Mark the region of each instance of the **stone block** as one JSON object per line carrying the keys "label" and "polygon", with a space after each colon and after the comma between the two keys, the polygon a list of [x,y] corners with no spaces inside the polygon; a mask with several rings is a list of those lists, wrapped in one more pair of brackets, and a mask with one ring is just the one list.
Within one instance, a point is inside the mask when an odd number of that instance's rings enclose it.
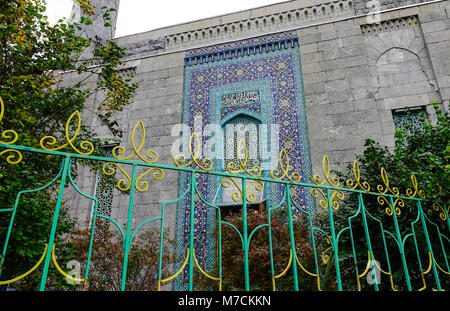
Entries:
{"label": "stone block", "polygon": [[301,54],[305,54],[317,52],[318,50],[318,43],[312,43],[308,44],[300,44],[300,48]]}
{"label": "stone block", "polygon": [[341,37],[345,37],[357,35],[361,35],[361,28],[358,26],[353,26],[353,27],[338,29],[337,30],[338,36]]}
{"label": "stone block", "polygon": [[306,84],[320,82],[326,81],[327,79],[326,73],[324,72],[314,72],[316,73],[305,74],[303,75],[303,79],[305,83]]}
{"label": "stone block", "polygon": [[312,106],[321,105],[325,105],[329,103],[328,97],[327,94],[323,93],[319,94],[315,94],[307,96],[305,96],[305,99],[307,107]]}
{"label": "stone block", "polygon": [[423,35],[427,44],[444,41],[448,42],[448,41],[450,37],[450,29],[445,30],[432,32]]}
{"label": "stone block", "polygon": [[395,134],[395,126],[393,122],[384,122],[380,124],[382,125],[381,126],[383,135],[391,135]]}
{"label": "stone block", "polygon": [[140,64],[136,69],[136,75],[138,75],[142,73],[151,72],[149,71],[154,71],[154,67],[155,63],[154,64],[154,59],[149,57],[150,58],[146,58],[142,59]]}
{"label": "stone block", "polygon": [[363,139],[370,138],[376,140],[381,141],[382,136],[383,136],[380,123],[378,122],[359,122],[358,125],[359,136]]}
{"label": "stone block", "polygon": [[367,110],[371,110],[376,109],[376,105],[377,105],[374,99],[373,98],[369,98],[367,99],[363,99],[355,100],[354,103],[354,107],[355,111]]}
{"label": "stone block", "polygon": [[311,33],[309,34],[300,34],[299,39],[299,41],[300,45],[307,44],[308,44],[321,41],[321,33]]}
{"label": "stone block", "polygon": [[360,33],[356,35],[350,36],[342,38],[343,47],[347,47],[356,45],[360,46],[363,42],[363,38]]}
{"label": "stone block", "polygon": [[362,87],[358,88],[353,88],[351,89],[351,93],[354,99],[356,100],[369,99],[373,97],[373,89],[368,87]]}
{"label": "stone block", "polygon": [[331,70],[325,71],[327,80],[331,81],[332,80],[342,79],[346,77],[346,73],[345,70],[335,69],[333,70]]}
{"label": "stone block", "polygon": [[318,42],[317,46],[320,51],[329,52],[329,51],[338,47],[342,47],[343,46],[343,42],[341,38],[336,39],[323,41]]}
{"label": "stone block", "polygon": [[331,30],[327,31],[322,31],[321,34],[321,39],[323,40],[327,40],[334,39],[338,38],[338,32],[335,30]]}
{"label": "stone block", "polygon": [[320,63],[312,63],[308,64],[302,63],[302,70],[303,74],[316,73],[321,71],[322,70],[320,65],[318,64]]}
{"label": "stone block", "polygon": [[[409,48],[412,43],[416,38],[416,34],[410,29],[405,29],[402,34],[402,36],[397,46],[405,49],[409,49]],[[422,39],[421,37],[418,38]]]}
{"label": "stone block", "polygon": [[340,114],[336,114],[330,115],[331,118],[334,126],[348,125],[352,124],[357,123],[355,116],[355,113],[338,113]]}
{"label": "stone block", "polygon": [[317,52],[313,53],[303,54],[301,55],[302,63],[308,64],[311,63],[319,63],[317,62],[323,61],[324,57],[322,52]]}
{"label": "stone block", "polygon": [[378,109],[378,111],[379,121],[382,123],[392,123],[393,121],[392,110]]}
{"label": "stone block", "polygon": [[440,31],[448,29],[445,20],[439,20],[435,21],[432,21],[420,24],[424,33],[426,33]]}
{"label": "stone block", "polygon": [[183,84],[183,81],[184,79],[182,75],[177,75],[179,76],[172,76],[166,79],[167,86],[168,85],[178,85]]}
{"label": "stone block", "polygon": [[413,107],[425,105],[429,103],[431,98],[428,94],[422,94],[418,95],[410,95],[398,97],[385,98],[383,101],[382,106],[383,109],[390,109],[388,110],[399,109],[409,107]]}
{"label": "stone block", "polygon": [[446,88],[441,88],[440,90],[441,96],[443,100],[449,100],[450,98],[450,87],[444,87]]}
{"label": "stone block", "polygon": [[[348,78],[350,85],[352,89],[358,89],[362,88],[366,89],[370,87],[371,89],[372,87],[370,77],[369,75],[362,74],[359,76],[355,74],[349,77]],[[373,91],[372,89],[369,91]]]}
{"label": "stone block", "polygon": [[168,78],[169,76],[169,70],[167,69],[163,69],[161,70],[157,70],[149,72],[146,75],[146,79],[151,80]]}
{"label": "stone block", "polygon": [[328,105],[327,106],[327,111],[326,111],[328,115],[336,114],[341,113],[352,112],[354,111],[354,107],[352,102],[342,102],[340,103],[331,103]]}
{"label": "stone block", "polygon": [[447,18],[446,13],[444,10],[431,10],[429,11],[425,11],[418,14],[419,19],[421,23],[421,24],[438,20],[445,19]]}
{"label": "stone block", "polygon": [[[333,170],[344,170],[347,165],[348,164],[352,164],[355,159],[355,148],[348,148],[350,149],[340,150],[336,150],[332,151],[328,154],[329,160]],[[356,141],[355,139],[355,143],[356,145]]]}
{"label": "stone block", "polygon": [[173,67],[168,69],[168,75],[169,77],[178,76],[183,76],[184,70],[184,66],[179,66],[177,67]]}
{"label": "stone block", "polygon": [[325,61],[320,63],[323,70],[328,70],[341,69],[358,66],[362,65],[367,64],[367,60],[365,55],[361,55],[357,56],[347,57],[329,60],[325,60]]}

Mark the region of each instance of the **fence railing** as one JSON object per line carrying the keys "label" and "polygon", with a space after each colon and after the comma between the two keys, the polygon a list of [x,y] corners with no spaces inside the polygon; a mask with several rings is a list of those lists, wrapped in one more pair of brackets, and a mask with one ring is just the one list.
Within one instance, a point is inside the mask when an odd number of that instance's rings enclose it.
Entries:
{"label": "fence railing", "polygon": [[[123,240],[123,256],[121,290],[127,290],[127,271],[133,240],[144,225],[151,222],[159,225],[159,247],[156,283],[158,289],[180,277],[189,291],[199,288],[193,276],[200,273],[217,285],[206,287],[222,290],[233,267],[224,262],[224,249],[223,232],[228,228],[238,236],[243,267],[241,278],[244,290],[259,289],[253,261],[266,256],[271,290],[304,289],[304,284],[313,282],[313,289],[322,290],[332,288],[339,290],[444,290],[449,284],[450,268],[448,258],[450,221],[448,203],[427,199],[418,186],[415,176],[411,175],[411,186],[403,194],[389,183],[389,176],[385,169],[380,169],[382,183],[374,191],[370,185],[361,179],[358,162],[354,161],[354,177],[341,185],[339,179],[331,176],[328,157],[323,157],[323,176],[315,175],[312,183],[304,182],[299,173],[292,171],[286,150],[280,152],[278,168],[264,175],[259,167],[247,167],[247,150],[242,140],[238,149],[245,152],[238,156],[239,163],[229,163],[225,171],[215,170],[212,159],[198,157],[200,146],[196,132],[191,135],[190,157],[180,154],[174,158],[174,165],[158,164],[158,154],[152,150],[144,151],[145,128],[142,122],[137,122],[132,134],[132,153],[127,156],[124,146],[114,147],[112,158],[93,156],[93,144],[85,140],[76,145],[81,123],[80,114],[76,111],[67,122],[65,136],[58,139],[50,136],[43,137],[38,148],[15,145],[19,135],[14,130],[3,130],[0,142],[1,167],[20,163],[27,154],[58,157],[61,164],[58,174],[47,184],[37,188],[18,192],[14,206],[1,206],[0,217],[10,217],[3,243],[0,264],[0,275],[6,273],[3,268],[8,260],[8,248],[17,210],[22,196],[44,191],[52,185],[59,185],[49,237],[41,256],[34,266],[22,274],[0,282],[0,286],[7,286],[25,278],[38,269],[42,269],[39,289],[45,291],[51,264],[65,277],[81,284],[85,290],[89,284],[89,276],[97,219],[108,220],[117,227]],[[84,264],[84,277],[74,277],[65,272],[58,263],[55,254],[55,238],[65,191],[69,184],[82,196],[94,202],[94,212],[89,227],[90,236],[87,260]],[[102,163],[103,174],[112,175],[118,170],[123,176],[117,183],[117,188],[129,194],[127,224],[122,228],[112,217],[98,213],[98,199],[80,190],[71,173],[73,161],[88,160]],[[187,174],[189,180],[180,196],[162,204],[160,216],[144,220],[132,230],[136,192],[145,192],[150,188],[145,176],[157,181],[164,179],[168,171]],[[188,221],[188,241],[184,246],[180,262],[174,263],[171,276],[163,277],[163,254],[165,211],[168,204],[178,203],[183,200],[187,201]],[[195,234],[196,212],[199,202],[216,211],[216,245],[217,255],[213,267],[199,260]],[[204,174],[219,178],[223,187],[234,187],[233,200],[240,206],[240,224],[229,222],[219,205],[209,201],[198,188],[198,177]],[[280,187],[279,201],[263,211],[264,222],[249,225],[250,213],[249,205],[256,201],[255,191],[262,191],[270,183]],[[322,212],[320,217],[313,215],[311,207],[299,203],[293,192],[300,188],[311,194]],[[259,233],[268,247],[268,254],[252,250],[252,246]],[[275,222],[280,223],[287,234],[285,241],[280,241],[274,232]],[[143,133],[141,142],[136,144],[135,133],[140,129]],[[70,123],[77,124],[74,135],[69,133]],[[1,101],[0,122],[5,110]],[[307,233],[301,238],[297,234],[300,229]],[[144,173],[138,174],[138,168],[144,169]],[[289,285],[280,280],[289,279]],[[338,213],[350,213],[343,216]]]}

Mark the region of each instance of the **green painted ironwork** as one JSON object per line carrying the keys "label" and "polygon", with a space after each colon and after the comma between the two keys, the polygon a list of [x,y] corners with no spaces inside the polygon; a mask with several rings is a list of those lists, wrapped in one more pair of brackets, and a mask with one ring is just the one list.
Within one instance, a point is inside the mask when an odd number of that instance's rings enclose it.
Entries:
{"label": "green painted ironwork", "polygon": [[[117,227],[122,238],[124,255],[121,280],[121,290],[126,290],[129,255],[133,240],[138,232],[149,222],[160,222],[158,273],[158,286],[179,276],[186,268],[188,272],[188,290],[196,290],[194,279],[195,265],[208,278],[218,281],[220,290],[224,279],[222,263],[222,226],[231,227],[241,241],[244,259],[244,290],[249,291],[252,287],[249,251],[253,237],[258,230],[267,230],[270,255],[270,267],[273,289],[277,290],[277,280],[287,274],[288,270],[292,269],[293,290],[300,290],[304,278],[300,277],[301,273],[316,278],[318,291],[323,289],[325,277],[330,278],[330,274],[322,275],[323,264],[334,266],[336,287],[340,291],[345,290],[346,280],[342,280],[343,270],[348,270],[349,266],[342,266],[344,260],[340,253],[340,242],[344,235],[349,235],[353,265],[359,290],[361,277],[371,276],[373,291],[386,290],[377,271],[387,275],[390,280],[390,289],[396,290],[395,283],[399,276],[393,276],[392,249],[388,245],[388,238],[396,245],[407,290],[430,289],[426,284],[426,275],[432,272],[435,290],[443,290],[443,277],[448,278],[450,269],[447,251],[450,238],[439,229],[439,225],[429,219],[422,204],[432,205],[450,233],[449,203],[430,200],[422,196],[417,188],[405,196],[389,188],[387,174],[382,172],[385,187],[378,187],[379,192],[373,192],[359,181],[359,175],[355,174],[357,184],[347,183],[348,187],[342,187],[329,176],[328,158],[324,159],[324,180],[314,177],[314,183],[303,182],[289,171],[289,161],[285,168],[281,162],[282,155],[288,156],[284,150],[280,153],[280,167],[282,172],[278,171],[270,177],[264,177],[255,170],[247,170],[245,161],[238,156],[241,165],[239,171],[214,171],[208,159],[199,160],[197,151],[190,150],[192,158],[188,164],[185,157],[176,157],[174,165],[157,164],[155,159],[149,160],[140,154],[143,143],[137,148],[133,142],[134,154],[130,156],[109,158],[94,156],[86,153],[34,148],[0,143],[1,155],[9,152],[15,154],[29,153],[55,156],[61,158],[61,170],[48,184],[33,190],[24,190],[19,192],[12,208],[4,207],[0,209],[0,216],[9,215],[10,219],[2,251],[0,266],[0,276],[5,262],[8,258],[7,251],[20,198],[23,194],[44,191],[59,180],[59,188],[48,243],[41,261],[29,271],[35,270],[43,261],[43,269],[39,290],[45,291],[55,243],[55,236],[66,185],[72,185],[79,194],[95,202],[90,231],[89,248],[83,281],[88,282],[97,219],[105,219]],[[126,231],[111,217],[97,213],[98,199],[81,191],[71,175],[72,161],[80,159],[107,163],[124,171],[122,165],[131,166],[132,170],[128,187],[123,180],[120,187],[129,189],[129,196]],[[165,170],[190,174],[189,185],[180,197],[162,204],[160,216],[144,220],[132,231],[136,190],[141,192],[148,189],[148,182],[145,187],[141,179],[147,173],[153,171],[155,180],[163,179]],[[165,209],[167,205],[179,202],[189,195],[189,243],[182,268],[166,279],[162,278]],[[240,179],[240,184],[236,182],[240,204],[242,208],[242,231],[222,217],[220,207],[206,200],[198,189],[196,174],[209,174],[235,181]],[[216,209],[218,242],[217,276],[212,276],[197,261],[195,249],[195,222],[196,196],[209,207]],[[249,232],[248,216],[252,195],[250,188],[253,184],[261,188],[269,182],[283,185],[284,193],[280,203],[267,209],[267,223],[260,224]],[[272,230],[272,219],[274,212],[286,210],[286,228],[289,233],[290,256],[288,265],[281,273],[276,271]],[[292,197],[291,187],[303,187],[313,192],[319,206],[327,212],[329,229],[317,227],[310,213]],[[306,217],[313,262],[312,272],[301,263],[295,235],[295,223],[300,214]],[[358,208],[347,220],[348,227],[336,228],[334,217],[339,211],[339,201],[343,200],[345,192],[357,195]],[[367,211],[364,196],[376,198],[381,206],[387,206],[386,213],[395,228],[394,232],[385,229],[385,223]],[[410,223],[412,233],[401,232],[399,224],[400,207],[405,206],[405,202],[414,202],[417,218]],[[423,263],[416,229],[419,225],[425,239],[426,251],[429,257],[428,270]],[[357,249],[361,239],[365,245],[368,256],[367,264],[361,273]],[[411,269],[413,265],[418,266],[424,285],[420,289],[412,283]],[[418,263],[408,261],[405,245],[412,238]],[[374,243],[381,243],[386,270],[382,269],[376,260],[381,254],[375,253]],[[360,216],[364,237],[355,237],[354,226]],[[330,247],[320,255],[319,239],[326,240]],[[12,280],[0,281],[0,285],[7,285],[27,276],[28,272]],[[374,225],[381,234],[376,242],[373,238]],[[445,269],[438,265],[438,258],[443,260]],[[138,176],[138,168],[144,168],[146,172]],[[7,162],[12,165],[17,162],[7,157]],[[438,236],[432,241],[431,229]],[[135,155],[139,157],[138,161],[129,160]]]}

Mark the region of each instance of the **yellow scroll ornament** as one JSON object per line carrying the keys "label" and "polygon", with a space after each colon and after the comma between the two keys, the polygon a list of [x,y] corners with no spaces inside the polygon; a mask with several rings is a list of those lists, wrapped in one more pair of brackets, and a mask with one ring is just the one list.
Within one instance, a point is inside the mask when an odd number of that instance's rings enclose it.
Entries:
{"label": "yellow scroll ornament", "polygon": [[[10,154],[6,157],[6,161],[10,164],[16,164],[20,163],[23,157],[21,152],[17,150],[13,149],[6,149],[1,151],[0,152],[0,156],[3,156],[5,154]],[[1,133],[2,138],[0,140],[0,144],[11,145],[15,143],[18,139],[18,133],[13,130],[6,130]],[[0,98],[0,124],[2,120],[3,119],[5,107],[4,108],[4,103],[1,97]]]}
{"label": "yellow scroll ornament", "polygon": [[367,275],[371,267],[371,263],[373,262],[375,267],[378,269],[384,274],[389,276],[390,280],[391,287],[393,291],[399,291],[394,287],[393,277],[392,273],[382,270],[378,263],[375,259],[371,260],[371,255],[369,251],[368,252],[368,260],[366,268],[364,271],[364,272],[357,276],[358,291],[361,291],[361,286],[360,279],[366,275]]}
{"label": "yellow scroll ornament", "polygon": [[[275,169],[271,170],[271,177],[276,180],[281,180],[286,177],[289,180],[293,182],[300,182],[302,178],[302,177],[298,172],[294,172],[290,174],[289,173],[290,169],[291,169],[289,161],[289,157],[288,154],[284,148],[280,151],[279,158],[279,164],[281,171],[281,172],[277,169]],[[286,166],[284,166],[283,161],[283,155],[284,157]]]}
{"label": "yellow scroll ornament", "polygon": [[193,258],[195,263],[199,269],[201,273],[205,275],[208,278],[212,280],[219,281],[219,291],[222,291],[222,279],[217,277],[212,276],[208,274],[203,270],[198,262],[198,261],[195,255],[195,249],[194,247],[193,254]]}
{"label": "yellow scroll ornament", "polygon": [[272,277],[273,291],[276,291],[276,279],[281,277],[285,275],[289,269],[292,263],[292,251],[290,251],[290,255],[288,263],[285,269],[281,273],[277,275]]}
{"label": "yellow scroll ornament", "polygon": [[[193,164],[196,164],[198,168],[203,169],[201,170],[209,171],[213,168],[213,164],[212,160],[208,158],[203,158],[199,163],[199,157],[201,149],[200,141],[196,132],[193,132],[190,138],[189,147],[189,151],[192,159],[188,162],[186,158],[183,154],[179,154],[175,156],[174,160],[174,164],[178,167],[184,168],[189,166]],[[195,153],[193,150],[195,144]]]}
{"label": "yellow scroll ornament", "polygon": [[190,250],[188,247],[186,257],[184,262],[179,270],[172,276],[168,278],[162,280],[158,280],[158,291],[162,290],[161,289],[161,283],[169,282],[170,281],[177,277],[184,269],[188,263],[189,260]]}
{"label": "yellow scroll ornament", "polygon": [[[158,154],[153,150],[146,151],[145,156],[140,153],[144,145],[146,134],[144,124],[139,120],[134,127],[132,132],[131,139],[132,147],[134,151],[133,153],[127,156],[123,156],[127,150],[121,146],[113,147],[112,154],[115,159],[122,160],[128,160],[136,156],[141,160],[146,163],[152,164],[157,162],[158,158]],[[107,175],[111,176],[115,173],[115,169],[113,166],[117,167],[124,175],[127,180],[123,179],[120,179],[117,184],[118,189],[125,191],[131,190],[131,178],[122,167],[120,164],[112,162],[108,162],[103,165],[103,172]],[[136,179],[136,189],[141,192],[144,192],[148,190],[149,185],[147,181],[141,181],[141,179],[149,173],[153,171],[153,178],[156,180],[160,180],[164,178],[164,172],[161,168],[151,167],[141,174]],[[139,146],[136,146],[136,132],[139,126],[140,127],[142,135]]]}
{"label": "yellow scroll ornament", "polygon": [[[377,197],[378,203],[382,206],[386,203],[388,206],[385,211],[387,215],[392,216],[395,210],[396,215],[400,215],[401,211],[399,207],[404,208],[405,204],[402,198],[396,198],[393,202],[393,206],[385,196],[381,195]],[[386,171],[383,166],[381,169],[381,175],[384,185],[377,185],[377,189],[380,194],[385,194],[389,193],[395,196],[399,196],[400,193],[397,187],[390,187],[389,178]]]}
{"label": "yellow scroll ornament", "polygon": [[[319,200],[319,204],[321,208],[326,209],[330,203],[331,208],[335,210],[339,210],[339,201],[344,200],[344,195],[343,191],[339,190],[335,190],[331,192],[330,199],[331,202],[328,202],[327,196],[321,188],[312,188],[311,193],[314,198],[318,198],[319,194],[323,197]],[[315,184],[321,186],[326,184],[327,182],[329,186],[336,188],[339,187],[340,183],[339,179],[335,176],[330,178],[330,166],[328,157],[325,155],[322,161],[322,168],[324,175],[323,181],[320,176],[316,174],[314,175],[313,180]]]}
{"label": "yellow scroll ornament", "polygon": [[447,210],[447,214],[446,212],[440,203],[434,202],[432,206],[435,211],[440,212],[439,215],[440,219],[444,221],[447,220],[447,215],[449,212],[448,208]]}
{"label": "yellow scroll ornament", "polygon": [[18,281],[24,278],[30,274],[38,268],[45,258],[46,256],[48,245],[47,243],[46,245],[43,254],[37,263],[29,270],[23,274],[19,276],[9,280],[4,281],[0,281],[0,285],[5,285],[13,283]]}
{"label": "yellow scroll ornament", "polygon": [[[228,163],[226,169],[228,173],[235,175],[245,172],[249,175],[256,178],[262,177],[261,176],[262,171],[260,166],[253,166],[251,169],[247,168],[248,154],[247,147],[244,140],[240,140],[238,146],[237,154],[240,166],[233,162]],[[238,202],[242,200],[243,194],[242,187],[238,184],[234,178],[230,177],[224,177],[221,181],[223,187],[228,188],[234,184],[237,190],[232,193],[232,197],[233,201]],[[256,191],[260,192],[264,190],[264,184],[259,180],[253,179],[251,183],[246,187],[246,198],[248,202],[252,203],[256,201],[256,194],[250,190],[254,185]],[[241,150],[244,149],[244,155],[242,158]]]}
{"label": "yellow scroll ornament", "polygon": [[407,187],[406,193],[408,197],[414,198],[418,195],[420,198],[425,199],[426,196],[424,191],[418,189],[418,183],[416,178],[415,175],[411,175],[411,180],[413,188],[414,189],[408,188]]}
{"label": "yellow scroll ornament", "polygon": [[58,264],[55,255],[55,245],[53,245],[52,252],[52,260],[57,270],[66,278],[74,281],[77,282],[83,283],[83,290],[87,289],[86,288],[87,279],[77,278],[70,275],[63,271],[61,267]]}
{"label": "yellow scroll ornament", "polygon": [[[291,266],[292,264],[293,258],[293,254],[291,249],[290,251],[289,260],[287,265],[285,269],[279,274],[275,276],[272,277],[273,292],[274,291],[276,291],[276,279],[283,277],[287,272]],[[298,258],[299,257],[295,255],[296,259],[296,262],[301,269],[306,273],[311,276],[316,278],[317,280],[317,286],[319,291],[321,291],[320,281],[320,277],[319,274],[309,272],[309,271],[305,269],[301,263]]]}
{"label": "yellow scroll ornament", "polygon": [[417,291],[422,291],[426,289],[426,285],[425,276],[427,274],[431,271],[432,267],[432,264],[433,260],[431,252],[428,252],[429,258],[429,265],[426,271],[421,271],[421,276],[424,286]]}
{"label": "yellow scroll ornament", "polygon": [[[65,128],[65,138],[67,142],[64,144],[59,146],[55,146],[57,143],[57,139],[52,136],[47,136],[43,137],[40,141],[40,145],[42,149],[52,151],[56,151],[60,150],[69,146],[77,153],[81,155],[89,155],[93,153],[94,147],[92,143],[88,141],[82,141],[79,147],[75,146],[74,142],[78,136],[80,132],[81,128],[81,117],[79,111],[75,111],[69,118],[66,123]],[[77,124],[75,132],[71,137],[69,127],[72,121],[76,116],[76,124]]]}
{"label": "yellow scroll ornament", "polygon": [[359,165],[357,161],[358,160],[355,160],[353,166],[353,174],[355,178],[355,182],[351,179],[346,180],[346,184],[348,188],[353,190],[359,187],[361,189],[367,192],[371,191],[370,190],[370,186],[368,182],[367,181],[361,182],[361,178]]}

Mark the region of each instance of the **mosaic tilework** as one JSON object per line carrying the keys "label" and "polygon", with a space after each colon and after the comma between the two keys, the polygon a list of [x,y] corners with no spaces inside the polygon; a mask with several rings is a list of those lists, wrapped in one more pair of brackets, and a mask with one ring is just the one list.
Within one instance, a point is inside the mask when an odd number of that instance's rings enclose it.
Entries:
{"label": "mosaic tilework", "polygon": [[[200,56],[204,56],[216,53],[217,54],[230,51],[231,50],[237,50],[241,49],[243,55],[245,50],[252,51],[252,47],[256,51],[262,51],[269,48],[276,44],[280,46],[287,40],[292,42],[296,41],[296,31],[291,31],[289,32],[284,32],[246,39],[238,41],[231,42],[190,50],[185,53],[187,61],[190,57]],[[208,58],[204,58],[204,60],[208,61]],[[239,56],[237,52],[235,56]]]}
{"label": "mosaic tilework", "polygon": [[259,91],[252,91],[248,92],[242,92],[225,94],[221,96],[221,116],[222,120],[230,114],[237,111],[237,110],[242,109],[254,112],[260,114],[261,112],[261,107],[260,96]]}
{"label": "mosaic tilework", "polygon": [[393,113],[393,118],[394,124],[396,129],[400,128],[408,135],[417,130],[422,132],[423,128],[423,123],[427,116],[427,111],[426,113],[425,107],[419,108],[421,109],[412,110],[408,112],[404,111],[399,112],[395,111]]}
{"label": "mosaic tilework", "polygon": [[[206,124],[217,124],[223,127],[230,120],[241,115],[247,115],[254,118],[262,124],[277,124],[279,128],[279,145],[289,153],[291,167],[303,176],[304,180],[309,180],[312,174],[305,106],[298,41],[295,32],[287,32],[279,34],[224,44],[186,52],[184,80],[183,115],[182,122],[193,129],[195,117],[201,116],[202,126],[196,132],[205,130]],[[216,259],[215,238],[214,233],[216,225],[216,210],[195,197],[195,227],[194,231],[196,256],[200,264],[207,270],[211,269]],[[175,251],[178,264],[175,269],[179,268],[188,248],[189,233],[190,198],[188,194],[177,206],[176,242]],[[217,198],[220,179],[200,173],[197,179],[199,192],[207,202],[221,202]],[[282,191],[281,186],[273,183],[265,186],[266,207],[270,208],[280,202]],[[241,95],[235,97],[234,105],[223,100],[225,95],[257,91],[260,95],[259,101],[246,102]],[[296,203],[309,208],[311,199],[306,190],[300,188],[295,192]],[[174,281],[174,290],[186,289],[187,269]],[[189,183],[189,175],[180,173],[179,182],[179,194],[184,193]],[[217,55],[226,50],[230,57],[221,59],[209,56]],[[213,161],[215,170],[223,168],[222,160],[217,159]],[[192,63],[192,56],[204,61]],[[264,176],[269,176],[270,171],[264,171]]]}
{"label": "mosaic tilework", "polygon": [[[106,180],[105,175],[99,172],[96,177],[95,192],[95,197],[98,198],[98,205],[97,210],[98,214],[110,217],[111,215],[113,199],[114,191],[114,185],[104,181]],[[113,147],[103,147],[107,158],[112,158],[112,151]]]}

